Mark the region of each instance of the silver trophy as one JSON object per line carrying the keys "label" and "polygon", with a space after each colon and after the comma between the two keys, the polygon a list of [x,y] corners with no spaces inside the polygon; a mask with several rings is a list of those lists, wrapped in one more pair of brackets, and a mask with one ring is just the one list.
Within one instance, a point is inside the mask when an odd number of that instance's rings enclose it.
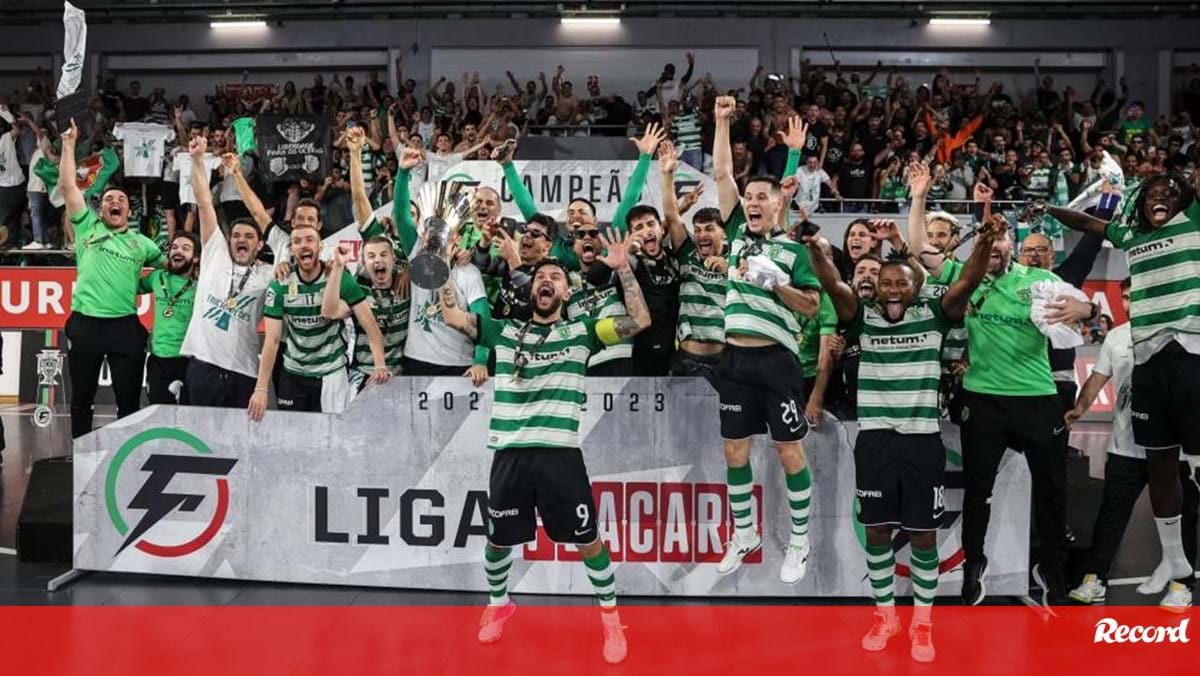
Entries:
{"label": "silver trophy", "polygon": [[446,254],[448,245],[460,234],[463,227],[468,221],[474,191],[469,185],[459,182],[438,182],[424,185],[419,193],[417,202],[419,213],[424,217],[420,230],[421,252],[412,259],[409,267],[411,283],[427,290],[435,290],[441,288],[449,278],[450,269]]}
{"label": "silver trophy", "polygon": [[37,370],[39,377],[39,387],[44,388],[41,398],[44,403],[38,405],[35,409],[33,416],[33,422],[37,427],[45,428],[50,425],[54,412],[47,402],[54,401],[61,401],[56,390],[62,386],[59,381],[65,357],[62,351],[55,349],[42,349],[37,356]]}

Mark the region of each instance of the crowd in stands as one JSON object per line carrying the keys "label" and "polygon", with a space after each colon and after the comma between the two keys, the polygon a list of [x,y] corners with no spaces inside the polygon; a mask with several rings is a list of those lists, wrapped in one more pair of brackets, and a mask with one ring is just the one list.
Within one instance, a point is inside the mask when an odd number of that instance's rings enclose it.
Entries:
{"label": "crowd in stands", "polygon": [[[866,77],[804,63],[798,79],[767,73],[761,67],[745,85],[734,87],[700,74],[690,53],[682,74],[670,63],[631,100],[605,90],[596,75],[578,83],[561,67],[521,80],[509,72],[510,90],[485,92],[477,73],[435,80],[426,92],[401,73],[399,91],[392,92],[377,72],[369,72],[364,83],[340,75],[270,89],[217,86],[205,100],[206,114],[185,95],[174,96],[160,87],[146,93],[138,81],[99,80],[91,102],[91,148],[121,145],[119,126],[137,122],[164,125],[175,132],[166,149],[161,186],[150,185],[148,210],[135,190],[135,222],[162,242],[177,223],[192,229],[195,219],[170,196],[180,180],[170,161],[196,133],[208,136],[210,152],[233,148],[235,120],[264,113],[308,113],[328,115],[334,125],[334,167],[330,174],[285,184],[263,182],[252,152],[243,158],[243,170],[276,218],[287,223],[297,200],[310,196],[320,201],[330,224],[349,214],[345,130],[358,125],[366,130],[365,171],[375,204],[387,202],[396,173],[396,146],[423,147],[428,160],[412,180],[437,179],[438,173],[461,159],[488,158],[498,144],[525,134],[631,135],[653,120],[667,125],[683,162],[711,171],[714,99],[721,93],[739,98],[732,129],[735,172],[740,185],[751,175],[782,176],[788,152],[780,137],[791,114],[801,114],[809,127],[796,202],[806,211],[901,211],[907,199],[904,167],[919,157],[932,167],[931,203],[961,213],[975,181],[988,181],[999,200],[1043,199],[1063,205],[1099,175],[1107,151],[1131,178],[1171,169],[1193,171],[1197,158],[1195,118],[1200,112],[1200,77],[1189,78],[1171,115],[1148,116],[1143,102],[1132,97],[1123,79],[1113,88],[1101,78],[1090,93],[1060,88],[1034,64],[1035,89],[1017,93],[981,75],[943,70],[929,83],[919,83],[879,66]],[[42,157],[54,158],[58,140],[51,118],[54,102],[49,80],[33,79],[25,90],[1,98],[0,132],[7,138],[0,146],[0,248],[56,249],[64,246],[61,209],[32,169]],[[241,213],[233,189],[225,191],[229,214]]]}

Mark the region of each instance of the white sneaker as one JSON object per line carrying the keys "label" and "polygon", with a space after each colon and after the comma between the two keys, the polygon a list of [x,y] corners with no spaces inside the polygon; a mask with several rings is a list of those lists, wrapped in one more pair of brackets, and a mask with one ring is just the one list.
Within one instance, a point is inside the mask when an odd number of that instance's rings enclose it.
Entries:
{"label": "white sneaker", "polygon": [[800,545],[788,545],[780,571],[780,580],[786,584],[796,584],[805,577],[810,553],[810,545],[806,537]]}
{"label": "white sneaker", "polygon": [[35,240],[24,246],[19,249],[22,251],[39,251],[44,250],[49,248],[48,246],[42,243]]}
{"label": "white sneaker", "polygon": [[1139,594],[1152,595],[1162,592],[1170,581],[1187,577],[1193,574],[1192,568],[1186,561],[1177,563],[1164,558],[1155,569],[1149,579],[1138,586],[1136,590]]}
{"label": "white sneaker", "polygon": [[909,633],[911,644],[910,655],[914,661],[925,663],[934,661],[936,653],[932,640],[931,632],[932,628],[931,623],[914,621],[910,627]]}
{"label": "white sneaker", "polygon": [[480,629],[478,635],[479,642],[485,644],[494,642],[500,639],[504,623],[515,614],[516,604],[510,600],[505,605],[488,605],[479,620]]}
{"label": "white sneaker", "polygon": [[603,659],[610,664],[620,664],[627,656],[627,644],[618,612],[614,611],[602,611],[601,616],[604,636]]}
{"label": "white sneaker", "polygon": [[762,544],[762,539],[756,531],[751,531],[748,541],[742,542],[737,532],[726,545],[726,551],[716,570],[719,575],[728,575],[737,570],[745,557],[760,549]]}
{"label": "white sneaker", "polygon": [[894,609],[889,613],[877,608],[874,613],[873,623],[869,631],[861,640],[861,646],[864,650],[875,652],[885,649],[890,638],[899,634],[902,628],[899,618]]}
{"label": "white sneaker", "polygon": [[1080,585],[1070,591],[1068,595],[1070,599],[1083,604],[1104,604],[1106,597],[1106,586],[1093,574],[1086,574]]}
{"label": "white sneaker", "polygon": [[1192,590],[1185,585],[1175,581],[1169,583],[1167,592],[1160,601],[1159,607],[1170,612],[1177,613],[1185,613],[1192,606],[1193,594]]}

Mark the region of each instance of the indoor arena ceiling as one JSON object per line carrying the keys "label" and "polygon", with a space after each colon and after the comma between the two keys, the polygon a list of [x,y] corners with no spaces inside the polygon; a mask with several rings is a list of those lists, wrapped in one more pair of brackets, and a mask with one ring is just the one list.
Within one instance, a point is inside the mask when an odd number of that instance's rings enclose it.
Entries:
{"label": "indoor arena ceiling", "polygon": [[[738,2],[707,0],[643,0],[575,2],[541,2],[526,0],[463,1],[433,0],[76,0],[73,4],[87,11],[89,22],[206,20],[223,16],[272,20],[358,16],[400,18],[562,17],[576,15],[613,15],[625,17],[669,16],[727,16],[926,17],[947,15],[1034,18],[1133,17],[1198,14],[1197,1],[1105,0],[991,0],[984,2],[957,0],[870,0],[745,0]],[[0,0],[0,15],[7,21],[55,20],[62,15],[62,0]]]}

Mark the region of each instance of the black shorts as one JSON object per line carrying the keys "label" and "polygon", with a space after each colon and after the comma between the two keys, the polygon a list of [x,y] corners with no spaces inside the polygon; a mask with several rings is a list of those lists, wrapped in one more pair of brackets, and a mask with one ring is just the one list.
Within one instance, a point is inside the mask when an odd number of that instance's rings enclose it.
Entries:
{"label": "black shorts", "polygon": [[228,370],[198,359],[191,359],[186,373],[185,384],[188,394],[186,403],[196,406],[236,408],[243,409],[247,407],[256,385],[256,379],[237,372]]}
{"label": "black shorts", "polygon": [[590,482],[580,449],[542,448],[497,450],[493,456],[489,485],[488,532],[489,542],[497,546],[510,547],[533,541],[536,534],[536,510],[550,539],[562,543],[588,544],[598,539],[595,507]]}
{"label": "black shorts", "polygon": [[944,472],[946,455],[940,434],[903,434],[890,430],[866,430],[858,433],[854,451],[856,480],[856,493],[860,506],[858,521],[865,526],[890,526],[912,531],[931,531],[939,528],[944,512]]}
{"label": "black shorts", "polygon": [[715,390],[717,386],[715,373],[720,361],[720,354],[704,355],[698,355],[679,349],[672,355],[670,367],[670,375],[677,377],[703,377]]}
{"label": "black shorts", "polygon": [[586,377],[631,377],[633,374],[633,362],[631,358],[620,358],[610,360],[593,366],[589,366],[586,373]]}
{"label": "black shorts", "polygon": [[442,377],[446,376],[461,377],[467,372],[471,365],[464,366],[450,365],[439,365],[412,359],[408,357],[402,357],[402,370],[404,375],[413,376],[423,376]]}
{"label": "black shorts", "polygon": [[780,345],[752,348],[727,345],[722,353],[716,372],[720,417],[721,434],[724,439],[737,440],[768,432],[775,442],[792,442],[802,440],[809,430],[804,414],[806,394],[802,372],[797,356]]}
{"label": "black shorts", "polygon": [[1132,381],[1131,417],[1135,443],[1149,450],[1171,448],[1181,445],[1185,453],[1200,454],[1200,417],[1197,413],[1200,408],[1200,356],[1189,353],[1176,342],[1171,342],[1145,363],[1133,366]]}

